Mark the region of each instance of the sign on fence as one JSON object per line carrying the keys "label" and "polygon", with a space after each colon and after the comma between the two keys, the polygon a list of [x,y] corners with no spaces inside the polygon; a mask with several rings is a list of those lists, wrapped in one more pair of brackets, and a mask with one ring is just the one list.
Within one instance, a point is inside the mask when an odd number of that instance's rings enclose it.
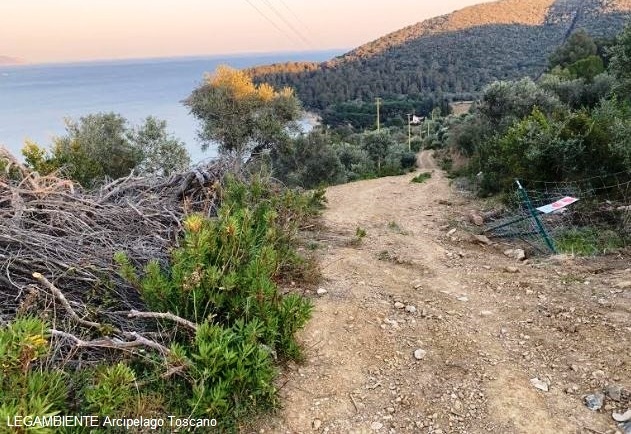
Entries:
{"label": "sign on fence", "polygon": [[563,198],[551,204],[550,204],[536,208],[536,209],[545,214],[548,214],[561,209],[579,200],[580,199],[567,196]]}

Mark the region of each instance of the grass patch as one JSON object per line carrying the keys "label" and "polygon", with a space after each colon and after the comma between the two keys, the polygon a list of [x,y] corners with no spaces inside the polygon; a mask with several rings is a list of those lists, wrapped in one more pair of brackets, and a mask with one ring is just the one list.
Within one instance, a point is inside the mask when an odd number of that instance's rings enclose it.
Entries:
{"label": "grass patch", "polygon": [[380,251],[377,255],[377,259],[381,261],[391,261],[394,259],[392,255],[386,250],[382,250],[384,251]]}
{"label": "grass patch", "polygon": [[425,172],[418,175],[411,179],[411,182],[414,183],[423,183],[432,177],[430,172]]}
{"label": "grass patch", "polygon": [[367,234],[366,230],[358,226],[356,229],[355,236],[347,243],[351,246],[355,247],[360,245]]}
{"label": "grass patch", "polygon": [[599,230],[595,228],[586,227],[573,229],[564,232],[555,238],[555,243],[558,250],[563,253],[581,256],[590,256],[607,253],[609,251],[623,247],[624,243],[621,237],[615,231],[609,230]]}
{"label": "grass patch", "polygon": [[388,228],[393,231],[399,234],[404,235],[408,235],[408,232],[401,227],[398,223],[394,221],[390,221],[388,224]]}

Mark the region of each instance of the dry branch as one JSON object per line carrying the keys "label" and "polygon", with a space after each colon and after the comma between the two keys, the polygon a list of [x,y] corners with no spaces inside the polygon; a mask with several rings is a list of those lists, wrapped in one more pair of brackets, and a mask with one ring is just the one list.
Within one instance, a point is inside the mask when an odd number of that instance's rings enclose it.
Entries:
{"label": "dry branch", "polygon": [[53,294],[60,302],[68,312],[72,318],[80,324],[90,327],[99,328],[101,327],[101,324],[94,322],[82,319],[70,305],[70,304],[62,292],[46,279],[42,274],[35,272],[32,276],[44,286],[52,292]]}
{"label": "dry branch", "polygon": [[143,312],[135,310],[129,311],[128,317],[133,318],[143,318],[166,319],[181,324],[193,330],[193,331],[197,331],[198,325],[192,322],[171,313],[149,312]]}
{"label": "dry branch", "polygon": [[[216,161],[168,177],[132,174],[89,191],[57,175],[40,176],[23,165],[5,149],[0,146],[0,162],[4,162],[6,170],[0,173],[0,324],[9,323],[18,312],[35,313],[44,310],[54,315],[51,319],[56,325],[66,319],[80,326],[98,329],[100,323],[135,345],[151,346],[162,351],[161,345],[144,342],[144,334],[155,330],[155,322],[136,321],[130,313],[146,310],[137,288],[121,276],[113,258],[116,252],[124,251],[133,265],[142,266],[154,258],[162,264],[168,263],[170,249],[177,245],[184,217],[192,211],[214,216],[219,205],[217,191],[229,164]],[[46,297],[37,298],[36,302],[27,302],[26,298],[33,286],[53,296],[64,309],[52,310]],[[137,317],[171,320],[195,331],[195,325],[175,316],[139,314]],[[87,342],[127,347],[131,343],[113,340],[82,340],[82,347]],[[126,336],[118,330],[141,333],[136,337]],[[96,351],[89,354],[94,361],[103,355]],[[89,310],[91,321],[84,317]],[[80,336],[77,330],[66,330]]]}
{"label": "dry branch", "polygon": [[150,340],[135,332],[124,333],[125,337],[133,339],[132,341],[124,341],[117,338],[112,338],[108,337],[87,341],[80,338],[72,334],[54,329],[50,329],[49,332],[54,336],[55,336],[72,340],[75,346],[81,348],[106,348],[122,350],[143,346],[157,350],[165,356],[170,354],[170,350],[164,346],[154,341]]}

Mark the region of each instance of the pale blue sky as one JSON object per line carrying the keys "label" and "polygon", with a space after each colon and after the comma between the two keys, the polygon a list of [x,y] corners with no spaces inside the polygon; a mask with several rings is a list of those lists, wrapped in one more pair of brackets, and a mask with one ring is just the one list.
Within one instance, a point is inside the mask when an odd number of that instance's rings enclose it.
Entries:
{"label": "pale blue sky", "polygon": [[0,0],[0,55],[19,57],[32,62],[42,62],[238,53],[315,50],[353,47],[405,26],[470,5],[483,2],[483,0],[443,0],[439,2],[423,0],[160,0]]}

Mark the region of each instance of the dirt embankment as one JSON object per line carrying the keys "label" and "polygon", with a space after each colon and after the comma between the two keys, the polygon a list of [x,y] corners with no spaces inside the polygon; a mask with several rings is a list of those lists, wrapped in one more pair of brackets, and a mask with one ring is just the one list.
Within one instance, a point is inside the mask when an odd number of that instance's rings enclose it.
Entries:
{"label": "dirt embankment", "polygon": [[[277,417],[260,422],[252,432],[271,433],[537,433],[612,433],[623,431],[612,419],[612,411],[625,411],[631,404],[627,391],[631,389],[631,272],[629,258],[620,256],[595,259],[551,258],[532,259],[523,263],[502,255],[505,245],[485,245],[472,240],[463,217],[474,205],[454,193],[442,172],[437,169],[428,152],[418,158],[423,171],[432,171],[432,177],[422,185],[409,182],[414,174],[357,182],[328,189],[328,208],[324,215],[325,228],[317,238],[325,280],[321,286],[327,293],[316,297],[314,317],[300,336],[308,356],[305,365],[288,367],[280,381],[283,406]],[[589,410],[583,401],[586,395],[609,388],[600,411]],[[358,226],[368,234],[358,243],[352,243]]]}

